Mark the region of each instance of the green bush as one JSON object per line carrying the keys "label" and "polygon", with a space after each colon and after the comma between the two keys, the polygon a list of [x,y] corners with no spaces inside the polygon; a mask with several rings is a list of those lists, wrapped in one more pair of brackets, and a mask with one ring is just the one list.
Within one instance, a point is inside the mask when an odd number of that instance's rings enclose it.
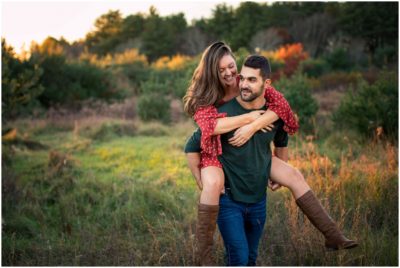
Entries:
{"label": "green bush", "polygon": [[276,89],[283,93],[285,97],[289,103],[294,112],[298,115],[300,123],[300,130],[308,132],[313,131],[314,127],[313,123],[314,117],[318,109],[318,105],[316,101],[312,96],[310,90],[311,87],[310,82],[307,77],[298,72],[290,78],[282,77],[279,81],[275,83]]}
{"label": "green bush", "polygon": [[155,137],[160,136],[166,136],[170,134],[169,127],[166,126],[161,123],[157,122],[153,122],[149,123],[143,123],[138,126],[138,129],[137,134],[140,135],[148,137],[151,136]]}
{"label": "green bush", "polygon": [[346,127],[355,129],[361,134],[369,137],[373,136],[378,127],[382,127],[385,134],[391,138],[398,139],[398,81],[397,74],[393,72],[382,72],[377,81],[373,84],[369,86],[367,82],[359,83],[355,91],[350,90],[343,98],[339,107],[333,115],[333,119],[337,127]]}
{"label": "green bush", "polygon": [[388,45],[384,45],[386,46],[378,47],[376,50],[373,59],[373,63],[377,66],[387,65],[388,63],[392,63],[397,61],[398,57],[397,46]]}
{"label": "green bush", "polygon": [[192,69],[182,70],[175,70],[163,69],[159,70],[151,69],[148,80],[141,82],[139,92],[143,94],[149,94],[156,93],[164,95],[171,95],[181,99],[186,92],[193,71]]}
{"label": "green bush", "polygon": [[301,62],[300,65],[301,69],[305,75],[306,74],[309,77],[319,77],[329,71],[329,66],[325,59],[320,58],[316,59],[310,58],[306,60]]}
{"label": "green bush", "polygon": [[46,55],[39,58],[33,57],[33,61],[37,60],[40,66],[43,70],[43,74],[40,80],[41,85],[45,88],[43,93],[39,97],[40,102],[47,107],[53,104],[73,104],[77,101],[84,100],[90,98],[110,100],[110,99],[123,97],[115,87],[113,77],[110,71],[97,67],[86,62],[67,62],[63,55]]}
{"label": "green bush", "polygon": [[137,130],[135,125],[131,123],[127,122],[121,122],[115,121],[117,122],[109,122],[102,124],[99,126],[92,126],[82,131],[83,136],[86,136],[94,140],[105,141],[112,140],[113,138],[125,136],[135,136]]}
{"label": "green bush", "polygon": [[351,61],[349,53],[343,48],[337,48],[330,53],[324,56],[324,58],[328,64],[331,70],[341,70],[346,71],[350,70],[353,66],[353,64]]}
{"label": "green bush", "polygon": [[143,63],[138,61],[132,63],[121,65],[122,71],[122,73],[128,77],[134,89],[134,93],[138,94],[137,93],[141,90],[139,89],[141,84],[149,79],[150,68],[149,68]]}
{"label": "green bush", "polygon": [[332,72],[329,72],[324,74],[318,78],[319,84],[319,89],[322,90],[329,90],[333,89],[334,90],[340,88],[346,88],[350,86],[356,86],[357,84],[360,80],[363,75],[362,73],[354,71],[350,72],[336,71]]}
{"label": "green bush", "polygon": [[165,94],[153,93],[142,94],[138,99],[137,112],[141,120],[146,121],[154,121],[152,120],[160,121],[164,123],[168,123],[171,121],[170,104],[169,98],[167,99]]}
{"label": "green bush", "polygon": [[245,48],[239,48],[234,54],[236,58],[236,61],[238,70],[239,72],[243,64],[245,59],[250,55],[250,52]]}

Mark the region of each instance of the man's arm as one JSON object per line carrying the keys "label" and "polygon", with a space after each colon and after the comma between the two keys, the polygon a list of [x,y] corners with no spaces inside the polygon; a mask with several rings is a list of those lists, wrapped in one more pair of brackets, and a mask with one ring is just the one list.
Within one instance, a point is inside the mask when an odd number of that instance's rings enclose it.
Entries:
{"label": "man's arm", "polygon": [[[288,146],[287,148],[288,142],[288,135],[283,129],[282,124],[279,128],[278,126],[277,132],[274,138],[274,155],[280,159],[286,162],[288,161]],[[269,180],[268,185],[271,190],[274,191],[280,188],[281,186],[280,184],[276,183],[271,180]]]}
{"label": "man's arm", "polygon": [[288,147],[275,147],[274,151],[274,155],[279,158],[285,162],[289,161],[288,160]]}
{"label": "man's arm", "polygon": [[190,170],[195,179],[198,186],[201,191],[202,188],[201,175],[199,166],[200,162],[200,150],[201,152],[200,143],[201,133],[200,129],[197,129],[187,141],[185,145],[185,149],[184,150],[186,154],[187,163]]}
{"label": "man's arm", "polygon": [[199,169],[200,159],[200,153],[192,152],[194,153],[186,153],[186,157],[188,165],[189,168],[196,181],[197,184],[200,190],[202,190],[203,186],[202,187],[200,168]]}

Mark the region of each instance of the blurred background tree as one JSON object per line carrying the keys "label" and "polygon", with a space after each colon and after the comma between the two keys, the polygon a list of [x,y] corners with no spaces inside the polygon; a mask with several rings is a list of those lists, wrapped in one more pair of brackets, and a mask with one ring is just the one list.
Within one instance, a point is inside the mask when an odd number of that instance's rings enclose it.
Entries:
{"label": "blurred background tree", "polygon": [[[25,58],[19,58],[12,52],[12,48],[2,44],[3,54],[3,114],[17,114],[17,106],[29,107],[13,99],[11,92],[23,92],[24,99],[48,109],[55,105],[65,105],[71,107],[80,107],[79,103],[88,99],[111,101],[153,93],[167,100],[180,99],[183,95],[202,51],[212,42],[219,40],[226,41],[235,52],[239,68],[247,54],[256,53],[266,56],[272,62],[273,82],[286,88],[279,89],[295,99],[297,87],[309,87],[306,100],[313,106],[315,97],[323,110],[327,104],[323,98],[318,99],[318,93],[324,91],[327,95],[331,90],[343,93],[350,90],[349,84],[355,73],[371,85],[381,76],[376,70],[384,67],[397,73],[398,43],[398,3],[392,2],[380,3],[376,2],[364,3],[283,2],[265,3],[242,2],[235,8],[225,3],[215,5],[210,17],[194,20],[188,24],[183,13],[161,16],[153,5],[147,13],[129,14],[124,18],[119,10],[112,10],[99,16],[94,22],[94,30],[88,33],[84,39],[69,43],[66,39],[49,37],[40,44],[33,44]],[[302,121],[316,113],[315,108],[303,108],[308,111],[300,117]],[[341,100],[337,99],[330,107],[337,108]],[[306,106],[295,104],[297,110]],[[304,129],[310,129],[309,123],[302,122],[307,125]]]}
{"label": "blurred background tree", "polygon": [[43,70],[36,65],[28,61],[22,61],[15,57],[15,53],[12,47],[7,44],[3,37],[1,42],[2,50],[2,120],[3,124],[6,124],[8,120],[14,118],[19,115],[34,102],[36,97],[37,97],[43,92],[44,88],[39,82],[40,79],[43,74]]}

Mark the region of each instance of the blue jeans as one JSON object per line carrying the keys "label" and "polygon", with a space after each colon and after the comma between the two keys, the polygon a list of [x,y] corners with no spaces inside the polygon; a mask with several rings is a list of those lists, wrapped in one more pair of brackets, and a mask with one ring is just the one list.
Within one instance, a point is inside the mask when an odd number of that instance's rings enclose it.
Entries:
{"label": "blue jeans", "polygon": [[227,193],[220,196],[220,208],[218,218],[218,226],[224,242],[225,248],[225,257],[227,266],[255,266],[258,253],[258,245],[263,231],[266,218],[266,197],[260,202],[251,204],[234,201]]}

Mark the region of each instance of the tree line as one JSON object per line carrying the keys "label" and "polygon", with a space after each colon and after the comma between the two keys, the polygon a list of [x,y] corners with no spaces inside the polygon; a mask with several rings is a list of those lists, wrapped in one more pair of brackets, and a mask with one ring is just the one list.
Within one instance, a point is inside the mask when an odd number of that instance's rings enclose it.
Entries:
{"label": "tree line", "polygon": [[242,47],[254,52],[256,48],[266,50],[281,44],[300,42],[304,44],[305,50],[309,52],[312,57],[317,57],[328,51],[331,46],[338,45],[350,47],[356,40],[362,43],[367,54],[372,55],[378,53],[390,55],[397,48],[398,16],[398,3],[392,2],[369,2],[365,3],[347,2],[275,2],[271,4],[250,2],[243,2],[237,8],[224,4],[215,5],[210,18],[194,19],[189,25],[183,13],[166,16],[160,16],[155,7],[151,7],[148,13],[137,13],[123,17],[119,10],[111,10],[97,18],[94,23],[94,30],[88,33],[84,39],[70,44],[65,39],[55,40],[72,57],[77,57],[86,50],[99,56],[121,52],[131,48],[136,48],[147,57],[149,61],[153,61],[163,56],[171,56],[176,54],[197,55],[211,42],[217,40],[225,40],[235,51]]}
{"label": "tree line", "polygon": [[[105,100],[120,99],[133,95],[142,97],[139,107],[154,106],[153,99],[160,95],[164,99],[182,97],[201,53],[207,45],[216,40],[225,40],[235,52],[239,66],[244,57],[250,53],[265,54],[271,61],[275,80],[290,78],[299,68],[307,77],[317,78],[330,72],[347,72],[368,70],[372,68],[381,69],[385,65],[396,69],[398,54],[398,3],[392,2],[327,2],[275,2],[271,4],[248,2],[243,2],[237,8],[224,4],[216,5],[210,17],[187,22],[183,13],[160,17],[155,7],[151,7],[148,13],[137,13],[123,17],[118,10],[111,10],[94,21],[94,29],[81,40],[70,42],[62,38],[49,37],[40,44],[33,43],[26,54],[16,55],[12,47],[2,38],[2,122],[26,114],[31,115],[33,106],[45,109],[57,104],[79,106],[79,102],[89,98]],[[168,105],[161,103],[159,111],[164,111]],[[309,104],[308,97],[299,106],[304,107],[304,102]],[[147,112],[144,108],[138,114]],[[145,119],[150,115],[144,114]]]}

